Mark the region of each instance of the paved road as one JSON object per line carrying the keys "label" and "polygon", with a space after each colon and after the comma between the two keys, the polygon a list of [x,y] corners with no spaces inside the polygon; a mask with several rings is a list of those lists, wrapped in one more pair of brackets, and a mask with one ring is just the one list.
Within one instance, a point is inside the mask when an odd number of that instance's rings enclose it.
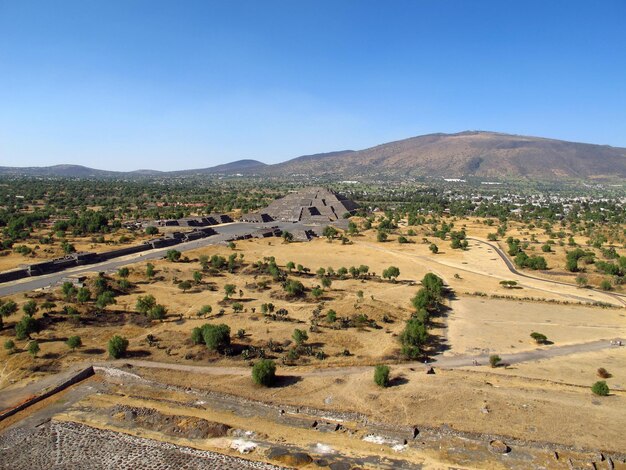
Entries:
{"label": "paved road", "polygon": [[[519,276],[548,283],[562,285],[572,287],[579,287],[575,284],[569,283],[563,281],[551,280],[530,275],[519,271],[512,262],[500,248],[498,245],[479,239],[471,237],[467,238],[471,240],[488,246],[496,251],[496,252],[505,263],[510,272]],[[598,289],[587,287],[586,289],[595,291],[611,297],[626,306],[626,295],[609,292]]]}
{"label": "paved road", "polygon": [[304,229],[304,225],[285,222],[272,222],[265,224],[256,224],[240,222],[211,227],[218,231],[217,235],[168,247],[160,248],[99,263],[70,268],[56,273],[26,278],[15,281],[0,284],[0,297],[34,290],[57,284],[66,276],[92,272],[113,272],[123,266],[134,263],[162,258],[168,250],[175,249],[183,252],[210,245],[220,244],[231,238],[251,233],[259,229],[277,226],[285,230]]}

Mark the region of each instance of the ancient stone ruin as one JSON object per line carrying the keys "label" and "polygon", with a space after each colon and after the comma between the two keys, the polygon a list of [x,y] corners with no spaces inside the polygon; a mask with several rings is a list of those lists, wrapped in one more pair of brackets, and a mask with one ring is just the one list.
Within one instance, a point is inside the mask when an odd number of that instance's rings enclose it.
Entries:
{"label": "ancient stone ruin", "polygon": [[250,214],[246,216],[251,220],[266,220],[268,216],[275,220],[316,224],[332,222],[343,218],[346,213],[353,214],[358,207],[356,203],[337,193],[320,187],[308,188],[289,194],[284,197],[273,202],[267,207],[256,214]]}

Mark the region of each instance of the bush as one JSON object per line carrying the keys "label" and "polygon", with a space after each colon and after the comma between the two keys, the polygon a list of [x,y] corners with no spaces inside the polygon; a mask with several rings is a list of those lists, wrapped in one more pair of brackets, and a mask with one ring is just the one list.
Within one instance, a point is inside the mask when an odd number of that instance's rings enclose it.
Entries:
{"label": "bush", "polygon": [[276,376],[275,375],[276,367],[274,361],[266,359],[262,359],[255,363],[252,369],[252,379],[256,384],[261,385],[268,387],[272,385],[275,381]]}
{"label": "bush", "polygon": [[200,327],[196,327],[192,329],[191,333],[191,337],[192,343],[196,345],[205,343],[204,342],[204,340],[202,330]]}
{"label": "bush", "polygon": [[489,357],[489,362],[492,368],[498,367],[499,363],[500,365],[501,360],[500,356],[499,356],[495,354]]}
{"label": "bush", "polygon": [[127,339],[122,337],[118,335],[115,335],[109,340],[107,348],[109,353],[109,356],[115,359],[120,359],[118,358],[123,357],[127,350],[129,343]]}
{"label": "bush", "polygon": [[78,336],[72,336],[67,339],[66,344],[70,349],[74,350],[79,347],[82,346],[82,341],[80,337]]}
{"label": "bush", "polygon": [[612,285],[610,281],[605,279],[606,280],[601,281],[600,286],[601,289],[605,291],[609,291],[612,289]]}
{"label": "bush", "polygon": [[4,342],[4,348],[10,353],[8,354],[13,354],[16,350],[16,346],[14,342],[14,341],[9,339]]}
{"label": "bush", "polygon": [[15,325],[16,340],[23,340],[30,337],[30,334],[36,331],[37,322],[32,316],[26,315]]}
{"label": "bush", "polygon": [[149,310],[147,315],[149,319],[154,320],[160,320],[164,319],[167,313],[167,308],[161,304],[157,304]]}
{"label": "bush", "polygon": [[224,324],[215,325],[209,324],[205,324],[202,328],[202,334],[204,342],[209,350],[222,350],[230,345],[230,328]]}
{"label": "bush", "polygon": [[604,368],[598,368],[597,370],[597,374],[600,378],[607,379],[613,376],[611,374]]}
{"label": "bush", "polygon": [[546,336],[542,334],[537,332],[534,332],[530,334],[531,338],[538,344],[543,344],[547,341],[547,337]]}
{"label": "bush", "polygon": [[39,345],[37,341],[31,341],[28,345],[28,351],[31,356],[36,357],[40,350],[40,349]]}
{"label": "bush", "polygon": [[378,386],[383,387],[389,387],[389,378],[390,368],[385,365],[376,365],[374,373],[374,381]]}
{"label": "bush", "polygon": [[299,329],[295,329],[292,336],[297,345],[300,345],[308,340],[308,335],[306,331]]}
{"label": "bush", "polygon": [[605,381],[604,380],[602,381],[598,381],[592,385],[591,389],[594,394],[600,396],[605,396],[609,395],[609,388]]}

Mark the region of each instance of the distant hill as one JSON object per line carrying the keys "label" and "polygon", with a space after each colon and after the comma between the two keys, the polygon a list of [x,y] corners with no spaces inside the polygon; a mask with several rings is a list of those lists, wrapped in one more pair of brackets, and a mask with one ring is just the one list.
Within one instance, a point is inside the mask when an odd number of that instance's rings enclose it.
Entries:
{"label": "distant hill", "polygon": [[246,159],[233,162],[212,167],[209,168],[169,172],[169,174],[178,176],[210,174],[246,174],[255,173],[261,171],[269,165],[256,160]]}
{"label": "distant hill", "polygon": [[626,148],[563,141],[545,138],[523,136],[481,131],[467,131],[455,134],[431,134],[388,143],[360,151],[349,150],[301,156],[272,166],[255,160],[241,160],[209,168],[168,172],[141,170],[126,173],[93,169],[75,165],[64,165],[24,168],[0,167],[0,175],[56,176],[93,178],[104,177],[187,176],[221,174],[255,174],[279,176],[302,175],[334,177],[339,178],[401,178],[423,176],[456,178],[472,176],[484,178],[569,179],[626,179]]}
{"label": "distant hill", "polygon": [[394,177],[421,176],[463,177],[470,176],[501,178],[565,179],[576,178],[626,178],[626,148],[577,143],[541,138],[477,131],[469,131],[456,134],[431,134],[384,144],[357,152],[340,152],[330,158],[325,154],[308,158],[294,159],[268,168],[273,173],[304,173],[317,176],[366,177],[381,175]]}

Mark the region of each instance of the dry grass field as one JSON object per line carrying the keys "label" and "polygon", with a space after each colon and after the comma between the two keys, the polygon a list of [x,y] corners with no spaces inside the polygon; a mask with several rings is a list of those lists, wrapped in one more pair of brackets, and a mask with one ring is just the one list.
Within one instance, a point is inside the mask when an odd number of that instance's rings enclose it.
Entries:
{"label": "dry grass field", "polygon": [[[519,276],[510,272],[500,257],[489,246],[472,240],[467,251],[450,249],[449,242],[439,242],[440,252],[433,256],[420,233],[410,237],[416,243],[398,244],[394,234],[387,243],[375,242],[375,232],[368,231],[344,245],[318,238],[308,243],[286,243],[276,238],[239,241],[233,251],[225,246],[211,246],[185,253],[190,262],[155,261],[156,275],[151,281],[145,278],[146,263],[129,265],[133,289],[99,315],[86,315],[83,322],[58,321],[33,336],[42,349],[34,360],[25,352],[27,341],[18,342],[18,353],[1,352],[0,386],[9,390],[75,363],[107,361],[106,343],[115,333],[130,339],[129,360],[144,360],[179,365],[222,367],[222,373],[194,374],[185,370],[140,368],[141,375],[165,383],[202,388],[270,402],[363,413],[378,421],[410,425],[449,426],[458,431],[497,434],[591,449],[623,450],[626,446],[622,431],[626,426],[626,375],[626,348],[608,348],[492,369],[486,364],[474,367],[436,368],[435,375],[425,375],[423,364],[400,364],[399,336],[413,312],[411,302],[425,273],[432,272],[444,279],[454,295],[445,300],[446,314],[436,318],[431,333],[438,338],[440,350],[431,349],[434,359],[469,357],[487,353],[508,354],[626,337],[626,317],[622,303],[611,294]],[[288,366],[277,360],[279,374],[295,378],[290,386],[265,389],[251,384],[247,360],[210,353],[204,345],[191,344],[190,330],[206,323],[225,323],[230,327],[234,348],[266,347],[269,340],[287,350],[292,346],[294,328],[308,330],[316,308],[322,309],[318,331],[309,331],[306,344],[325,353],[325,359],[305,355]],[[290,260],[311,270],[309,274],[290,274],[309,290],[305,297],[290,299],[269,276],[256,273],[251,264],[272,256],[283,270]],[[176,283],[193,279],[200,255],[227,257],[234,253],[244,266],[232,273],[207,274],[184,293]],[[335,279],[319,300],[313,299],[310,290],[321,283],[315,273],[319,267],[334,268],[368,265],[371,275],[362,279]],[[165,321],[149,321],[134,312],[138,296],[152,295],[169,310]],[[324,319],[331,308],[340,317],[367,316],[376,326],[369,324],[340,329]],[[596,397],[589,391],[599,367],[605,367],[612,375],[607,381],[612,390],[610,397]],[[393,386],[384,390],[376,386],[372,379],[373,364],[391,364]],[[287,310],[286,321],[273,320],[261,314],[261,305],[268,303]],[[485,238],[490,228],[469,220],[456,222],[456,226],[467,225],[469,237]],[[391,265],[399,267],[400,275],[396,282],[380,279],[380,274]],[[72,353],[63,341],[71,335],[79,335],[84,345]],[[547,335],[549,344],[538,346],[529,336],[534,331]],[[226,283],[237,286],[232,299],[224,300]],[[501,287],[501,280],[518,280],[515,290]],[[198,310],[207,304],[213,308],[210,314],[198,317]],[[5,326],[20,319],[21,311],[5,319]],[[2,330],[2,342],[13,335],[9,328]],[[21,306],[27,299],[23,294],[12,297]],[[64,305],[57,290],[56,311]],[[594,302],[610,304],[608,309],[590,305]],[[236,302],[243,305],[241,313],[232,310]],[[260,281],[268,281],[268,288],[259,288]],[[30,293],[29,297],[50,295]]]}

